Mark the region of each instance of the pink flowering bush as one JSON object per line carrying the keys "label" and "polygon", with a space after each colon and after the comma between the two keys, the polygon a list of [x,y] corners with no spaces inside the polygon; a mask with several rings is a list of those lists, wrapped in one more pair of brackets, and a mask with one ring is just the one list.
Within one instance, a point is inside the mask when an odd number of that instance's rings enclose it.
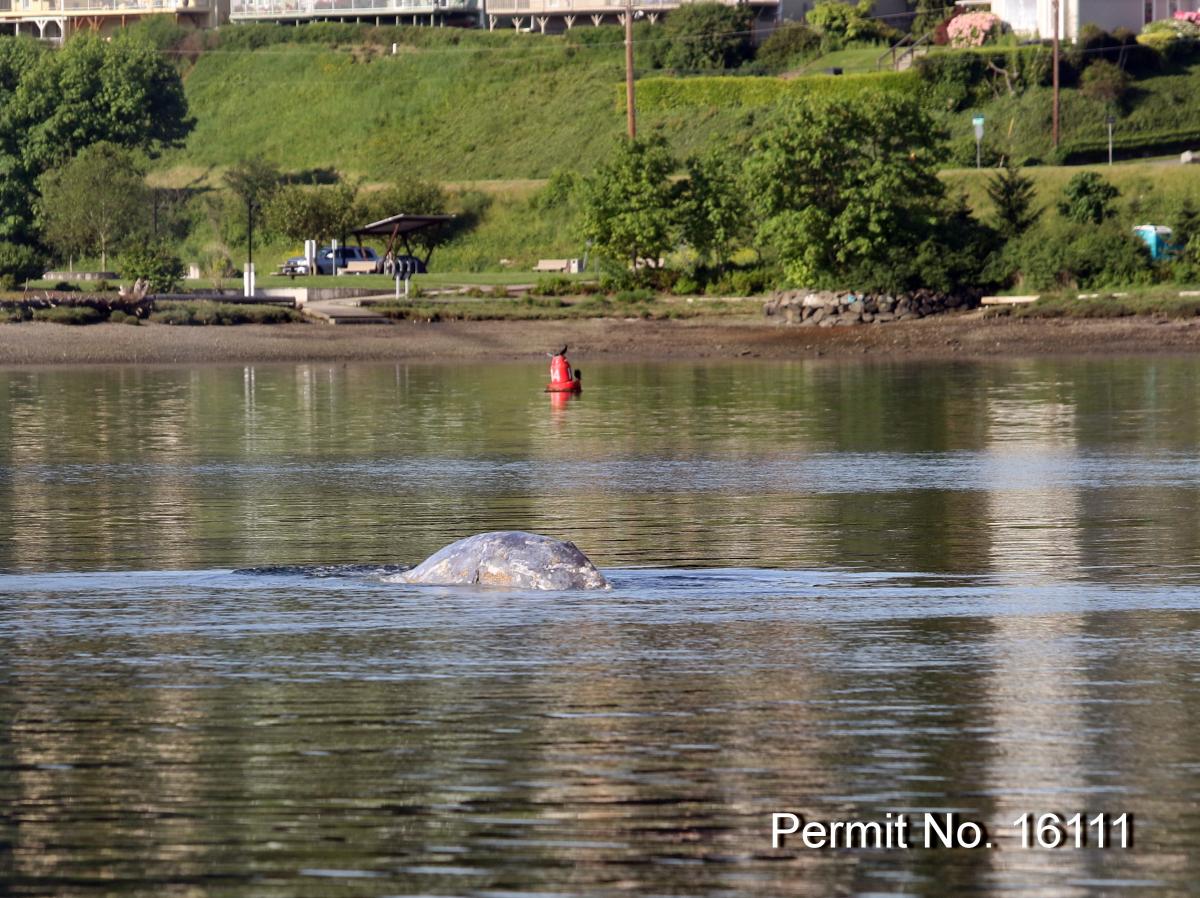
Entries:
{"label": "pink flowering bush", "polygon": [[1200,12],[1186,11],[1178,11],[1174,13],[1173,19],[1186,22],[1196,25],[1200,25]]}
{"label": "pink flowering bush", "polygon": [[947,35],[952,46],[959,47],[981,46],[992,32],[1002,21],[996,15],[986,12],[973,12],[954,17],[947,25]]}

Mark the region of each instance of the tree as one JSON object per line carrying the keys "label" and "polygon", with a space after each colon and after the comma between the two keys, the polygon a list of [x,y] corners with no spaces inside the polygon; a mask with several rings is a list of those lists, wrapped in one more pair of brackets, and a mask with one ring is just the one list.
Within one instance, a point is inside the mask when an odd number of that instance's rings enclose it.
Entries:
{"label": "tree", "polygon": [[819,53],[821,40],[819,35],[810,27],[804,23],[792,21],[784,23],[774,29],[758,48],[755,59],[771,71],[779,72],[796,63]]}
{"label": "tree", "polygon": [[947,8],[946,0],[916,0],[913,8],[915,13],[911,26],[911,33],[918,38],[935,31],[946,19],[950,12]]}
{"label": "tree", "polygon": [[634,268],[643,263],[656,268],[662,257],[675,243],[675,207],[678,191],[670,180],[675,164],[662,137],[618,142],[610,158],[581,184],[581,224],[584,237],[593,241],[600,253],[613,259],[624,260]]}
{"label": "tree", "polygon": [[151,43],[125,32],[108,40],[89,33],[73,36],[59,52],[47,52],[27,39],[3,39],[0,48],[0,239],[27,243],[35,240],[32,211],[37,204],[37,178],[92,144],[106,142],[154,155],[168,147],[179,145],[192,126],[179,74]]}
{"label": "tree", "polygon": [[6,114],[6,123],[20,135],[21,157],[34,176],[64,161],[92,143],[106,142],[141,150],[152,156],[167,148],[181,145],[194,122],[187,116],[187,103],[178,71],[149,43],[121,33],[109,40],[88,32],[72,37],[58,53],[42,54],[37,65],[20,79]]}
{"label": "tree", "polygon": [[910,268],[917,247],[936,236],[943,212],[944,186],[937,176],[939,131],[916,98],[870,94],[854,98],[798,97],[780,110],[775,124],[755,139],[746,169],[759,243],[777,255],[787,278],[797,286],[853,286],[863,289],[898,289],[917,276]]}
{"label": "tree", "polygon": [[1172,241],[1178,245],[1186,245],[1195,237],[1200,236],[1200,212],[1190,198],[1185,195],[1172,220]]}
{"label": "tree", "polygon": [[838,0],[819,0],[806,14],[805,21],[821,35],[824,44],[829,47],[839,47],[847,42],[888,40],[896,34],[895,30],[871,16],[875,0],[861,0],[855,5]]}
{"label": "tree", "polygon": [[994,207],[994,227],[1006,240],[1018,237],[1035,224],[1042,212],[1032,206],[1037,192],[1034,182],[1009,161],[991,177],[986,188],[987,194]]}
{"label": "tree", "polygon": [[1060,214],[1072,221],[1084,224],[1100,224],[1113,213],[1113,202],[1120,194],[1119,190],[1096,172],[1087,171],[1076,174],[1069,181],[1064,189],[1064,198],[1057,204]]}
{"label": "tree", "polygon": [[1131,85],[1131,76],[1116,64],[1103,59],[1092,61],[1087,67],[1080,78],[1080,92],[1085,96],[1108,104],[1115,107],[1126,97]]}
{"label": "tree", "polygon": [[736,240],[745,232],[748,212],[737,163],[730,155],[719,149],[702,156],[689,158],[686,164],[688,176],[683,186],[678,208],[682,237],[703,259],[714,258],[719,268],[723,268]]}
{"label": "tree", "polygon": [[240,201],[243,209],[250,207],[257,211],[263,208],[279,188],[283,180],[282,173],[259,154],[240,161],[225,172],[224,181]]}
{"label": "tree", "polygon": [[732,6],[714,2],[696,2],[682,5],[668,14],[662,29],[663,63],[666,67],[683,71],[733,69],[753,56],[752,30],[754,14],[750,6]]}
{"label": "tree", "polygon": [[41,180],[43,237],[48,244],[63,254],[96,253],[100,255],[102,268],[107,268],[108,254],[136,233],[145,229],[144,217],[148,192],[144,182],[144,167],[132,152],[103,141],[88,147],[67,163],[43,176]]}
{"label": "tree", "polygon": [[140,242],[121,254],[118,260],[118,272],[124,278],[132,282],[141,279],[149,283],[151,291],[157,293],[171,292],[179,287],[183,280],[185,271],[183,263],[166,244],[155,242]]}
{"label": "tree", "polygon": [[43,260],[40,255],[34,248],[5,241],[0,241],[0,289],[11,290],[23,282],[33,278],[40,277],[44,270]]}
{"label": "tree", "polygon": [[350,185],[339,184],[325,187],[310,187],[298,185],[288,185],[277,190],[267,204],[264,214],[268,227],[276,234],[297,242],[307,239],[315,239],[323,243],[344,237],[357,223],[356,188]]}

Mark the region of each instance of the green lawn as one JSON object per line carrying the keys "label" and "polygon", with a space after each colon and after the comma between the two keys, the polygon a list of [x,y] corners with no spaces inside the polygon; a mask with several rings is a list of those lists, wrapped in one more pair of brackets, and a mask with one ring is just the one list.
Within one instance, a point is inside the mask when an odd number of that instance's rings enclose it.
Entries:
{"label": "green lawn", "polygon": [[[880,57],[887,52],[888,47],[880,45],[872,45],[867,47],[855,47],[826,53],[794,69],[790,74],[803,75],[821,73],[831,68],[841,68],[845,74],[873,73],[881,70],[878,64]],[[885,65],[883,70],[890,70],[890,65]]]}

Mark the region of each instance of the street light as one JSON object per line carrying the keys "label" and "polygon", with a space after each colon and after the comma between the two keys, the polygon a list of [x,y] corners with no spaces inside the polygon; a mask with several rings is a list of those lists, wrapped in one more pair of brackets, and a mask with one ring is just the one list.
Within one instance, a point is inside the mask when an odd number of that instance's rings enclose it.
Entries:
{"label": "street light", "polygon": [[634,81],[633,26],[634,13],[633,6],[633,0],[626,0],[625,9],[625,46],[626,80],[627,122],[628,137],[632,142],[636,137],[636,127]]}
{"label": "street light", "polygon": [[1060,9],[1059,0],[1052,0],[1051,7],[1051,13],[1053,21],[1052,54],[1052,133],[1053,146],[1056,150],[1059,146],[1060,136],[1060,75],[1059,71],[1060,41]]}

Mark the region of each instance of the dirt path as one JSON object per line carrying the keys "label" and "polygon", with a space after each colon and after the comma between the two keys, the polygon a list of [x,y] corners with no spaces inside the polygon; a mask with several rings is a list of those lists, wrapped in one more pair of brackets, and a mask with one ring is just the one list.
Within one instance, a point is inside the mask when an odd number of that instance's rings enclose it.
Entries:
{"label": "dirt path", "polygon": [[568,342],[572,359],[582,365],[588,360],[878,358],[916,359],[987,358],[1066,354],[1095,355],[1161,353],[1180,354],[1200,351],[1200,319],[1166,321],[1147,318],[1100,320],[984,319],[972,313],[899,323],[823,329],[772,324],[759,317],[661,321],[619,320],[555,321],[481,321],[342,326],[311,324],[217,327],[106,324],[80,327],[38,323],[0,324],[0,365],[153,364],[331,361],[451,362],[542,358],[546,350]]}

